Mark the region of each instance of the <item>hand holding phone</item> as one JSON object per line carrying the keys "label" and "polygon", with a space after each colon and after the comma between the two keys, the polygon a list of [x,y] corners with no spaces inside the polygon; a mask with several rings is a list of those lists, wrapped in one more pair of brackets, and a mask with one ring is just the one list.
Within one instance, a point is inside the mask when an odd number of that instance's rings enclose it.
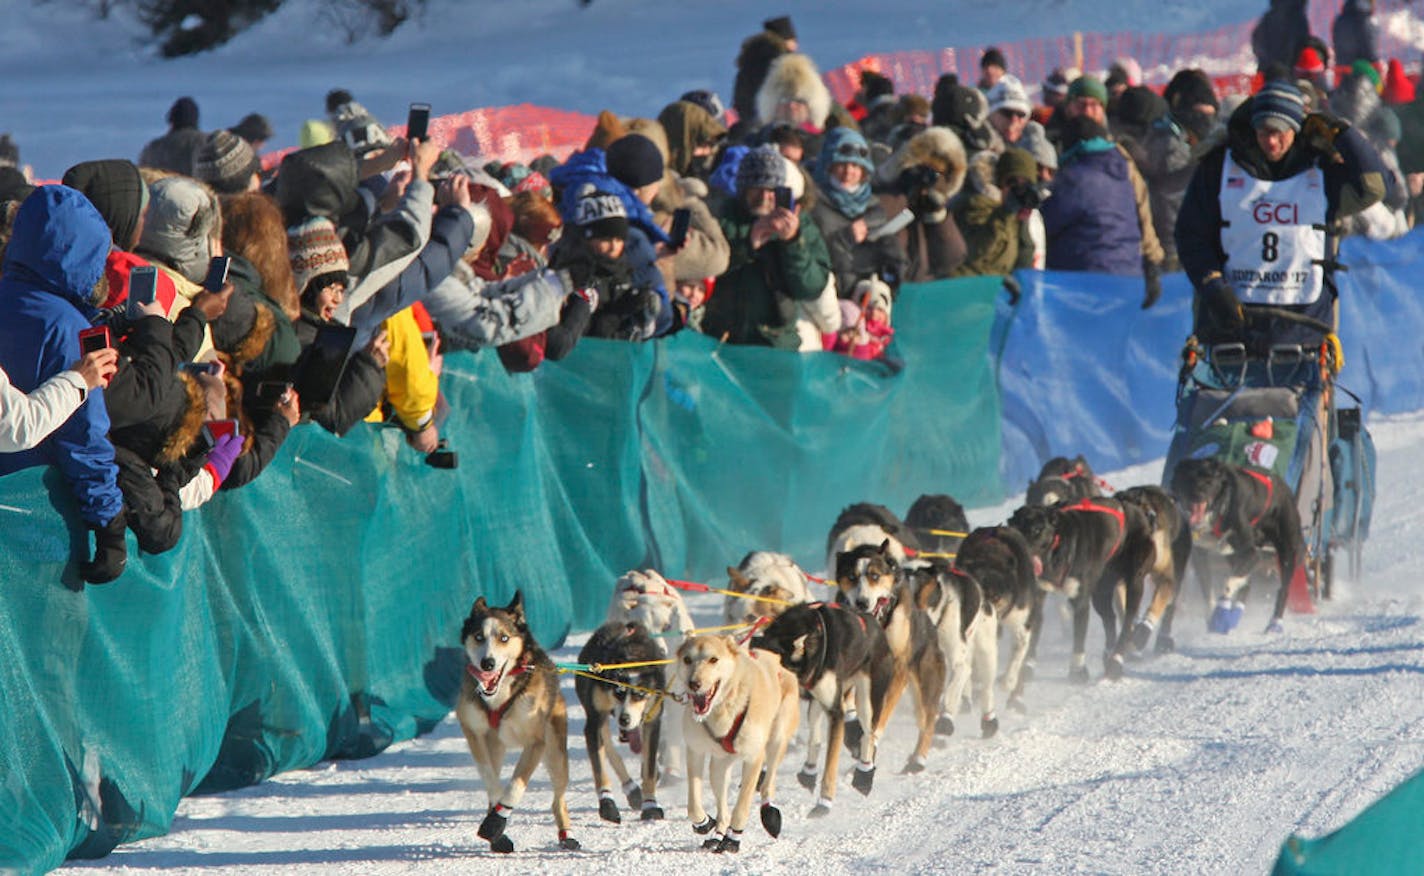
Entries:
{"label": "hand holding phone", "polygon": [[428,129],[431,107],[429,103],[410,103],[406,134],[406,139],[413,142],[418,141],[425,141],[428,137]]}
{"label": "hand holding phone", "polygon": [[680,208],[673,213],[669,236],[670,240],[669,247],[674,250],[682,248],[685,244],[690,225],[691,213],[690,209]]}
{"label": "hand holding phone", "polygon": [[231,260],[228,256],[215,256],[210,261],[208,272],[202,285],[207,290],[214,293],[220,293],[227,283]]}
{"label": "hand holding phone", "polygon": [[212,420],[204,424],[203,428],[214,444],[220,439],[228,435],[236,435],[240,434],[237,421],[232,419]]}
{"label": "hand holding phone", "polygon": [[130,321],[136,321],[144,316],[143,307],[154,302],[157,288],[157,269],[150,265],[136,266],[130,271],[126,313]]}
{"label": "hand holding phone", "polygon": [[775,204],[779,208],[789,210],[794,210],[795,202],[792,191],[789,186],[779,186],[774,189]]}

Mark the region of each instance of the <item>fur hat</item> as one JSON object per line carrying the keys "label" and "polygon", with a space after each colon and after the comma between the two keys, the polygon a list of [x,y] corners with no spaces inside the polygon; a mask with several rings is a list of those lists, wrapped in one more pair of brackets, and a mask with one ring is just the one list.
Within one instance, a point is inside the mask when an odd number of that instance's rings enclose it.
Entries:
{"label": "fur hat", "polygon": [[83,192],[99,211],[111,229],[114,245],[121,249],[127,249],[134,244],[133,237],[149,199],[148,190],[137,167],[132,162],[121,159],[82,162],[68,169],[62,179],[62,184]]}
{"label": "fur hat", "polygon": [[1094,99],[1106,107],[1109,101],[1107,88],[1102,81],[1095,77],[1085,75],[1077,78],[1070,83],[1067,93],[1067,99],[1071,101],[1080,97]]}
{"label": "fur hat", "polygon": [[608,110],[602,110],[598,115],[594,129],[585,143],[585,148],[601,148],[605,149],[610,145],[627,134],[627,129],[618,116]]}
{"label": "fur hat", "polygon": [[631,133],[611,143],[606,150],[607,168],[610,175],[631,189],[636,189],[661,180],[665,169],[665,155],[650,138],[638,133]]}
{"label": "fur hat", "polygon": [[772,122],[778,118],[778,108],[784,103],[798,101],[807,105],[810,125],[818,129],[823,128],[831,111],[832,97],[812,60],[806,54],[788,53],[775,58],[756,96],[756,114],[762,122]]}
{"label": "fur hat", "polygon": [[233,133],[241,137],[251,144],[270,140],[274,135],[274,131],[270,122],[265,116],[257,113],[250,113],[229,129]]}
{"label": "fur hat", "polygon": [[955,132],[945,127],[933,126],[915,135],[905,144],[893,159],[896,175],[914,167],[926,166],[940,174],[933,187],[947,199],[958,193],[963,186],[968,167],[967,155],[963,143]]}
{"label": "fur hat", "polygon": [[752,188],[764,188],[771,189],[788,185],[787,169],[782,155],[773,146],[765,144],[751,150],[741,159],[736,176],[736,193],[741,194]]}
{"label": "fur hat", "polygon": [[993,65],[1007,71],[1008,67],[1005,57],[1001,50],[995,46],[991,46],[986,48],[981,56],[979,63],[980,69]]}
{"label": "fur hat", "polygon": [[887,320],[891,317],[893,305],[893,293],[888,284],[878,277],[869,277],[858,281],[855,285],[853,292],[853,299],[858,305],[863,302],[862,310],[867,312],[873,306],[878,306],[884,310]]}
{"label": "fur hat", "polygon": [[365,153],[390,145],[393,139],[371,113],[362,105],[353,99],[340,104],[330,111],[331,120],[337,137],[345,142],[358,157]]}
{"label": "fur hat", "polygon": [[199,120],[199,109],[193,98],[185,96],[176,100],[167,112],[166,119],[172,128],[179,129],[197,128]]}
{"label": "fur hat", "polygon": [[1026,91],[1019,79],[1011,74],[1005,74],[985,95],[989,105],[990,113],[1003,109],[1020,113],[1026,116],[1031,115],[1032,109]]}
{"label": "fur hat", "polygon": [[176,175],[158,179],[150,185],[150,201],[137,251],[151,256],[173,268],[190,281],[200,283],[205,278],[211,254],[211,240],[219,231],[220,212],[217,199],[208,187],[190,178]]}
{"label": "fur hat", "polygon": [[235,194],[248,190],[254,175],[260,172],[260,162],[250,144],[243,138],[227,130],[213,131],[195,154],[193,177],[207,183],[219,194]]}
{"label": "fur hat", "polygon": [[1298,133],[1305,116],[1304,99],[1299,89],[1292,83],[1281,81],[1268,82],[1252,99],[1251,124],[1256,129],[1266,126],[1286,127]]}
{"label": "fur hat", "polygon": [[311,288],[312,280],[336,273],[344,281],[349,268],[348,256],[335,227],[331,220],[324,217],[310,217],[298,225],[287,229],[289,251],[294,281],[300,295],[304,301],[308,301],[308,292],[317,291]]}
{"label": "fur hat", "polygon": [[960,85],[956,83],[941,88],[937,85],[932,105],[933,121],[935,125],[964,130],[976,128],[983,125],[988,116],[988,105],[982,93],[978,89]]}
{"label": "fur hat", "polygon": [[579,193],[576,202],[574,223],[585,239],[600,238],[625,238],[629,229],[626,207],[617,194],[599,190],[591,183],[586,183]]}
{"label": "fur hat", "polygon": [[782,39],[788,41],[797,39],[797,35],[790,16],[779,16],[762,21],[763,29],[775,34]]}

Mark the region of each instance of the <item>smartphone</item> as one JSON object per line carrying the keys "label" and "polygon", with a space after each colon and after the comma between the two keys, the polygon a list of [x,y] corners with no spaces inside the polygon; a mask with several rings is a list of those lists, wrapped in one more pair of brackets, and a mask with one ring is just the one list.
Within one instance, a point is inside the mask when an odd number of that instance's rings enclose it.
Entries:
{"label": "smartphone", "polygon": [[423,141],[427,139],[431,107],[429,103],[410,103],[406,135],[406,139],[410,141]]}
{"label": "smartphone", "polygon": [[214,420],[206,422],[203,428],[208,434],[214,444],[220,439],[228,435],[239,434],[238,423],[235,419],[225,419],[223,420]]}
{"label": "smartphone", "polygon": [[80,345],[81,355],[86,355],[91,352],[112,346],[109,326],[102,325],[93,327],[80,331],[78,335]]}
{"label": "smartphone", "polygon": [[790,187],[786,186],[777,186],[774,191],[776,207],[790,210],[794,209],[794,198]]}
{"label": "smartphone", "polygon": [[203,287],[212,292],[221,292],[227,281],[231,258],[226,256],[216,256],[211,259],[206,277],[203,283]]}
{"label": "smartphone", "polygon": [[675,249],[680,248],[685,244],[690,225],[691,211],[685,207],[674,210],[670,231],[670,246]]}
{"label": "smartphone", "polygon": [[127,303],[127,316],[132,321],[140,319],[144,315],[140,307],[153,303],[156,298],[157,278],[157,269],[151,265],[134,266],[130,273]]}
{"label": "smartphone", "polygon": [[195,375],[217,375],[220,367],[218,361],[198,362],[187,361],[179,364],[180,369]]}
{"label": "smartphone", "polygon": [[277,404],[293,387],[293,383],[278,381],[260,381],[256,388],[256,401],[264,407],[271,407]]}

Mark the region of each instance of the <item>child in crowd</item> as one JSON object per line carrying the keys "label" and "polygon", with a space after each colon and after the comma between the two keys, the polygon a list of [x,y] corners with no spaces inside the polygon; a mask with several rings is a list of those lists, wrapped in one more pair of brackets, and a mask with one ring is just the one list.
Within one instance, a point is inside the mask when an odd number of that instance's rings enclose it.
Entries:
{"label": "child in crowd", "polygon": [[859,281],[854,288],[853,299],[840,301],[844,327],[838,332],[822,336],[825,349],[863,360],[877,359],[882,357],[894,334],[891,324],[892,294],[889,286],[879,278],[870,278]]}

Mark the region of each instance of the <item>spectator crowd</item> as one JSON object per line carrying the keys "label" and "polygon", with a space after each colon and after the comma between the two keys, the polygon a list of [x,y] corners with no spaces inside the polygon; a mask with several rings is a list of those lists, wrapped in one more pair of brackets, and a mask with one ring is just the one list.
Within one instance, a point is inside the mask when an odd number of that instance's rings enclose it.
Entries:
{"label": "spectator crowd", "polygon": [[[520,373],[565,356],[583,336],[637,342],[693,330],[727,342],[880,359],[892,341],[894,304],[902,283],[1045,268],[1142,277],[1144,309],[1158,300],[1161,272],[1180,270],[1176,222],[1196,166],[1239,128],[1272,113],[1297,127],[1310,114],[1362,133],[1387,173],[1382,196],[1340,221],[1338,233],[1393,238],[1414,225],[1424,178],[1424,106],[1398,59],[1380,59],[1370,1],[1349,0],[1328,43],[1309,34],[1299,3],[1273,2],[1254,33],[1259,96],[1223,95],[1201,69],[1180,69],[1161,90],[1146,84],[1135,61],[1122,57],[1101,77],[1061,67],[1035,87],[1021,81],[996,48],[984,50],[975,84],[945,74],[930,95],[897,94],[891,79],[864,69],[853,101],[836,103],[787,17],[774,18],[741,44],[730,109],[710,90],[684,93],[650,119],[602,112],[584,147],[565,158],[479,164],[432,141],[395,139],[350,93],[337,88],[275,169],[265,173],[257,156],[274,131],[258,113],[227,129],[203,131],[196,101],[183,96],[167,112],[168,129],[131,160],[89,160],[66,170],[60,185],[32,186],[8,137],[0,141],[0,475],[43,463],[60,467],[95,538],[81,571],[94,584],[116,579],[126,566],[126,529],[144,552],[161,553],[178,543],[184,512],[258,477],[292,430],[308,420],[339,436],[369,421],[400,429],[414,453],[435,454],[442,445],[441,353],[493,347],[506,370]],[[151,265],[158,279],[153,301],[128,301],[132,279]],[[80,355],[80,332],[105,327],[109,347]],[[214,257],[227,258],[226,280],[209,278]]]}

